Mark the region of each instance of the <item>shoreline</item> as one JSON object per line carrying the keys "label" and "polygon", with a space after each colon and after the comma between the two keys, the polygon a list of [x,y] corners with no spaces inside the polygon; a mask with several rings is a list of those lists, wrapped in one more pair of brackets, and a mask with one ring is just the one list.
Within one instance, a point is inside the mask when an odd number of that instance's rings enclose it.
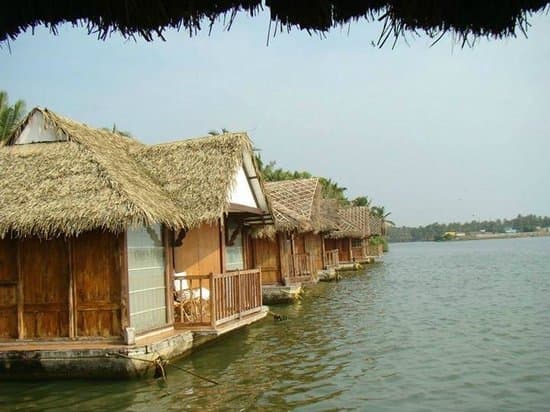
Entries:
{"label": "shoreline", "polygon": [[435,241],[437,240],[419,240],[397,241],[389,241],[390,244],[402,243],[419,242],[447,242],[458,241],[481,240],[504,239],[524,238],[541,237],[550,237],[550,232],[544,231],[538,231],[536,232],[506,233],[487,233],[483,234],[469,235],[452,239]]}

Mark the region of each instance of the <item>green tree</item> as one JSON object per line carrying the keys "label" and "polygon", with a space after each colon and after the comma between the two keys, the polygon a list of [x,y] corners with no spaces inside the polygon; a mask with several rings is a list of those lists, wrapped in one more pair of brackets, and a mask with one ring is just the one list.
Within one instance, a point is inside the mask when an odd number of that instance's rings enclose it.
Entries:
{"label": "green tree", "polygon": [[370,207],[372,203],[372,199],[370,199],[366,196],[360,196],[355,198],[351,201],[351,205],[356,206],[363,206]]}
{"label": "green tree", "polygon": [[26,111],[25,106],[25,102],[21,100],[16,101],[13,105],[10,106],[7,92],[3,91],[0,91],[0,142],[4,141],[9,137],[11,133],[24,116]]}
{"label": "green tree", "polygon": [[391,214],[391,212],[386,212],[385,207],[383,206],[373,206],[371,209],[371,215],[377,217],[381,219],[381,227],[382,235],[385,236],[387,231],[388,226],[393,226],[395,225],[393,221],[389,220],[388,218]]}

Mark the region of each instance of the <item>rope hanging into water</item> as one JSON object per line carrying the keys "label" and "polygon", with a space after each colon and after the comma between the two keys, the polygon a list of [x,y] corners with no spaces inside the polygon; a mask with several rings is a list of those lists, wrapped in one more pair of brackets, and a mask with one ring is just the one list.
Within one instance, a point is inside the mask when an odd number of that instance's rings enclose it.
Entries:
{"label": "rope hanging into water", "polygon": [[119,357],[131,360],[139,361],[149,363],[155,365],[155,378],[162,377],[165,381],[167,376],[165,370],[166,366],[170,366],[215,385],[219,385],[219,383],[213,380],[171,363],[163,358],[159,355],[154,360],[125,355],[120,353],[111,353],[106,356],[112,356]]}

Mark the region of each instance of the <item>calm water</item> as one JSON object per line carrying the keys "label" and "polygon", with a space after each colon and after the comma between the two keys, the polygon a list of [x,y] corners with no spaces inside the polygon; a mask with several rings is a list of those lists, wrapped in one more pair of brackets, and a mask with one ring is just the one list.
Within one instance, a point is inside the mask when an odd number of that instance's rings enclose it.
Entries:
{"label": "calm water", "polygon": [[289,318],[277,323],[270,319],[224,337],[176,364],[220,382],[218,387],[170,367],[167,383],[153,381],[109,382],[0,383],[0,409],[43,410],[125,410],[132,411],[198,409],[219,410],[271,410],[474,411],[531,411],[550,410],[550,238],[435,243],[396,244],[385,258],[385,263],[370,266],[364,271],[332,284],[320,284],[310,289],[300,304],[271,308]]}

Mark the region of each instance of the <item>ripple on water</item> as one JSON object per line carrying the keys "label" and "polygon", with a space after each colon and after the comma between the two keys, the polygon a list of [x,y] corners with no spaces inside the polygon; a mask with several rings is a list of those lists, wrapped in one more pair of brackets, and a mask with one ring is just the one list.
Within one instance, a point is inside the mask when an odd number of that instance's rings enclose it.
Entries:
{"label": "ripple on water", "polygon": [[167,383],[151,381],[119,382],[97,382],[1,383],[0,388],[0,407],[23,410],[57,410],[62,409],[147,411],[152,410],[284,410],[321,411],[339,410],[413,411],[546,410],[550,403],[550,269],[550,238],[495,241],[435,243],[393,245],[383,264],[368,266],[364,272],[348,276],[338,283],[320,284],[311,288],[297,305],[279,306],[274,310],[288,317],[288,322],[274,322],[270,319],[230,334],[181,361],[177,365],[220,382],[217,387],[172,367]]}

